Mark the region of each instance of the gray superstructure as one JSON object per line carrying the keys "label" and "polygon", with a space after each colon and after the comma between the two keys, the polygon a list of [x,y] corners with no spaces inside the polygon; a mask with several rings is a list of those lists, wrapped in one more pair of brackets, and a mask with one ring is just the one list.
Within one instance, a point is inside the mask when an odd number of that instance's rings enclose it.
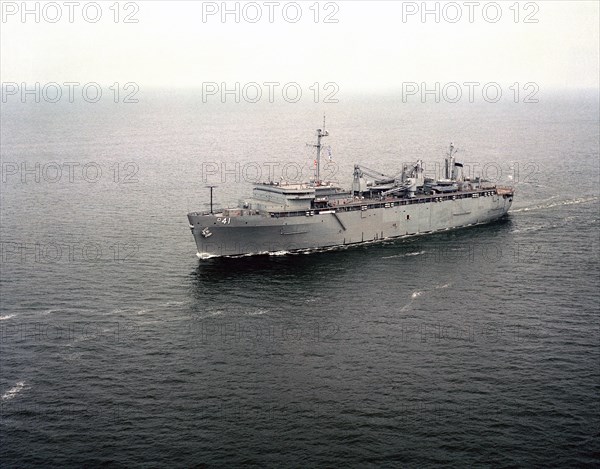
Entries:
{"label": "gray superstructure", "polygon": [[[238,207],[219,210],[213,214],[211,189],[211,211],[188,213],[189,224],[195,239],[198,257],[235,256],[319,249],[370,242],[433,232],[485,223],[498,219],[507,213],[512,203],[514,192],[512,188],[500,187],[479,178],[465,178],[462,173],[462,165],[455,160],[456,151],[452,144],[444,160],[444,177],[439,179],[424,178],[422,161],[418,161],[413,165],[406,165],[398,176],[388,176],[355,164],[352,189],[345,190],[332,183],[320,180],[321,139],[329,135],[325,129],[317,129],[317,159],[314,180],[303,183],[263,183],[255,185],[252,197],[240,202]],[[366,176],[374,179],[368,182]]]}

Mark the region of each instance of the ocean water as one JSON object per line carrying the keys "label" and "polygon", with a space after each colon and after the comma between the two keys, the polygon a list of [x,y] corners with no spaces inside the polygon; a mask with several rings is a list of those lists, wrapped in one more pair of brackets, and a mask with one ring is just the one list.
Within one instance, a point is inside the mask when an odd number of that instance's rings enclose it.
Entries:
{"label": "ocean water", "polygon": [[[600,463],[599,180],[598,93],[544,94],[539,103],[403,104],[398,96],[345,96],[336,104],[267,104],[203,103],[197,92],[151,90],[139,94],[140,103],[8,103],[1,108],[1,150],[0,459],[2,467],[49,466],[183,467],[286,466],[354,467],[503,466],[596,466]],[[207,184],[215,185],[216,205],[229,205],[251,190],[252,180],[310,175],[314,156],[308,146],[326,114],[332,158],[325,173],[348,187],[354,162],[394,174],[404,163],[423,158],[429,171],[436,171],[451,140],[466,168],[517,189],[510,216],[490,225],[325,252],[198,261],[185,213],[208,208]]]}

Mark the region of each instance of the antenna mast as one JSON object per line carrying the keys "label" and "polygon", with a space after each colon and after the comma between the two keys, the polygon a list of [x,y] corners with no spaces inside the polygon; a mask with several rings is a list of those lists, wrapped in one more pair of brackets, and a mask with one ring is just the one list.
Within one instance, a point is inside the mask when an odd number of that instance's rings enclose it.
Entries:
{"label": "antenna mast", "polygon": [[218,186],[210,185],[208,185],[205,187],[210,189],[210,214],[213,215],[213,189]]}
{"label": "antenna mast", "polygon": [[455,160],[454,156],[458,150],[451,141],[445,160],[445,173],[444,177],[447,179],[451,179],[454,170]]}
{"label": "antenna mast", "polygon": [[311,146],[316,148],[317,150],[316,166],[315,185],[321,185],[320,172],[320,165],[321,151],[322,147],[321,140],[324,137],[328,136],[329,134],[327,130],[325,130],[325,116],[324,114],[323,125],[323,129],[317,129],[317,144],[308,144]]}

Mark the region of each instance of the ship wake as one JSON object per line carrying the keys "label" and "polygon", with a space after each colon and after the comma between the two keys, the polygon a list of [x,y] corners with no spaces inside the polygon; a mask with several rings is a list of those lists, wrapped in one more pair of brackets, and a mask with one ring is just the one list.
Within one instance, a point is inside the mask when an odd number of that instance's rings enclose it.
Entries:
{"label": "ship wake", "polygon": [[580,204],[592,202],[600,200],[598,196],[593,196],[589,197],[583,197],[574,199],[570,199],[543,204],[540,204],[529,207],[525,207],[517,209],[511,210],[510,213],[515,213],[542,210],[563,206]]}

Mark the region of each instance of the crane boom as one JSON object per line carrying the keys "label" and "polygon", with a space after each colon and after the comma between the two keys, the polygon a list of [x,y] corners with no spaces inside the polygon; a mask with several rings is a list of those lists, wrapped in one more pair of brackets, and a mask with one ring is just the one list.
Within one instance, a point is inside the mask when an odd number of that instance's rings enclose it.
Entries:
{"label": "crane boom", "polygon": [[358,171],[359,178],[363,176],[361,175],[366,175],[370,177],[374,178],[374,182],[381,183],[390,183],[394,182],[395,178],[391,176],[385,174],[371,169],[367,167],[361,165],[355,164],[354,169],[356,175]]}

